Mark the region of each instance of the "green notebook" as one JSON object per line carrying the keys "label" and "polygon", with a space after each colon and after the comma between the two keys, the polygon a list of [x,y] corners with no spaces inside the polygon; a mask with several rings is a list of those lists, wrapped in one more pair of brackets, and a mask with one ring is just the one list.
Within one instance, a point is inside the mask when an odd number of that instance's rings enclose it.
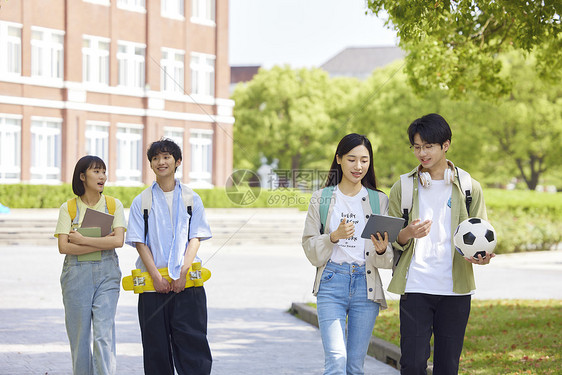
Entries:
{"label": "green notebook", "polygon": [[[92,227],[90,228],[76,228],[76,232],[77,231],[86,237],[101,237],[101,227]],[[97,251],[90,253],[77,256],[78,261],[101,261],[101,251]]]}

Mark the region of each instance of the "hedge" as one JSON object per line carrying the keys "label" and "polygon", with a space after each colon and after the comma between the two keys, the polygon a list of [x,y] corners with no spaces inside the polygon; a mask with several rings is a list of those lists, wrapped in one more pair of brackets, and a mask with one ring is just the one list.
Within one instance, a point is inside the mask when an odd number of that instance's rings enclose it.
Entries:
{"label": "hedge", "polygon": [[[279,208],[290,207],[306,210],[311,195],[288,189],[279,190],[247,189],[239,191],[229,190],[222,188],[213,189],[195,189],[202,199],[206,208],[244,208],[275,207]],[[11,184],[0,184],[0,203],[11,208],[57,208],[68,199],[74,197],[70,184],[50,185]],[[130,207],[132,201],[146,186],[127,187],[119,186],[106,186],[104,190],[105,194],[113,196],[119,199],[125,207]],[[246,202],[242,202],[244,194],[250,194]]]}
{"label": "hedge", "polygon": [[[562,243],[562,193],[545,193],[517,190],[485,189],[484,194],[489,220],[496,230],[498,238],[496,253],[506,253],[533,250],[548,250]],[[238,191],[216,188],[212,189],[196,189],[207,208],[276,207],[290,207],[306,211],[311,194],[288,189],[271,190],[249,189]],[[0,203],[12,208],[55,208],[68,199],[73,196],[71,186],[67,184],[57,185],[40,185],[16,184],[14,185],[0,185]],[[106,186],[105,193],[116,197],[121,200],[125,207],[129,207],[134,197],[146,187],[132,187]]]}

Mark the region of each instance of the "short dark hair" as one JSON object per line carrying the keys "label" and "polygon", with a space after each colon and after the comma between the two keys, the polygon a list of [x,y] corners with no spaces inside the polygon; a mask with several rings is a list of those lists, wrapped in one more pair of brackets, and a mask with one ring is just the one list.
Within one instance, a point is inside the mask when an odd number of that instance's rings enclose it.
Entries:
{"label": "short dark hair", "polygon": [[147,151],[147,156],[150,163],[152,158],[157,155],[161,153],[168,153],[173,156],[175,161],[182,160],[182,153],[181,149],[175,142],[170,139],[166,138],[161,138],[160,140],[152,143]]}
{"label": "short dark hair", "polygon": [[436,143],[442,145],[447,141],[451,141],[452,133],[449,125],[445,119],[440,115],[435,113],[431,113],[417,119],[411,123],[408,129],[408,133],[410,144],[414,145],[414,138],[416,134],[419,134],[422,140],[428,143]]}
{"label": "short dark hair", "polygon": [[343,137],[338,144],[325,186],[333,186],[338,184],[341,182],[343,175],[341,165],[337,163],[337,156],[341,158],[356,147],[362,145],[366,147],[369,155],[370,161],[366,174],[361,181],[362,185],[373,190],[378,190],[376,186],[376,178],[374,168],[374,164],[372,147],[370,142],[366,136],[355,133],[351,133]]}
{"label": "short dark hair", "polygon": [[87,155],[78,160],[75,166],[73,174],[72,183],[72,190],[76,196],[81,196],[85,194],[85,188],[83,182],[80,178],[81,173],[86,173],[87,170],[93,168],[102,168],[106,171],[106,166],[103,160],[96,156],[91,155]]}

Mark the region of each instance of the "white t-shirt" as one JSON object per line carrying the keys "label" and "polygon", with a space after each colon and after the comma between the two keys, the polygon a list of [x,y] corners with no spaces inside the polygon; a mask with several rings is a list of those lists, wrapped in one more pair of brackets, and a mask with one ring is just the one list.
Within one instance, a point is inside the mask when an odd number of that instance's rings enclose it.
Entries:
{"label": "white t-shirt", "polygon": [[355,227],[355,232],[353,236],[347,239],[341,239],[333,246],[333,250],[331,260],[337,263],[353,263],[361,265],[365,264],[364,243],[365,240],[360,237],[365,225],[365,218],[361,202],[363,198],[369,194],[364,186],[355,196],[348,196],[343,194],[336,185],[336,199],[330,219],[330,230],[335,231],[338,227],[342,219],[353,222]]}
{"label": "white t-shirt", "polygon": [[172,209],[173,203],[174,192],[173,190],[168,192],[163,192],[167,203],[171,221],[173,224],[173,217],[172,213],[173,211],[173,207]]}
{"label": "white t-shirt", "polygon": [[457,295],[453,291],[451,243],[451,206],[452,184],[448,184],[443,180],[433,180],[429,187],[423,187],[419,183],[418,190],[419,212],[421,221],[428,220],[432,221],[430,232],[426,237],[418,239],[409,268],[405,291],[412,293],[422,293],[440,295]]}

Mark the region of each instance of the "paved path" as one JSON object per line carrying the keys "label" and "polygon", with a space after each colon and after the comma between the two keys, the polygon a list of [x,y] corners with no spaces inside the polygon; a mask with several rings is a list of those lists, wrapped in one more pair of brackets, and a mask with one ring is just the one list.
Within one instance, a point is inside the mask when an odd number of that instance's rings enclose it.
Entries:
{"label": "paved path", "polygon": [[[302,253],[299,233],[304,221],[304,213],[291,210],[208,210],[209,221],[217,234],[216,238],[203,244],[199,254],[214,274],[206,285],[209,313],[209,338],[214,358],[213,375],[256,374],[321,374],[323,365],[322,345],[318,330],[286,313],[292,302],[315,301],[311,294],[314,271]],[[63,258],[55,246],[11,245],[0,244],[0,375],[47,375],[71,374],[69,348],[64,326],[64,314],[59,279]],[[562,299],[562,251],[497,256],[488,267],[476,267],[477,287],[476,298],[521,298],[525,299],[548,298]],[[118,375],[142,374],[142,356],[136,309],[137,296],[122,291],[116,319],[117,327]],[[134,267],[137,251],[127,246],[118,251],[123,274]],[[365,364],[366,374],[398,374],[396,370],[369,357]],[[12,217],[30,215],[57,218],[54,210],[15,212]],[[268,234],[256,235],[255,227],[268,226]],[[381,275],[386,286],[391,274],[385,270]],[[388,294],[388,299],[396,299],[395,295]]]}
{"label": "paved path", "polygon": [[[278,374],[323,374],[323,353],[319,330],[286,313],[293,301],[314,301],[311,292],[314,270],[307,261],[300,246],[300,237],[280,239],[275,245],[257,236],[256,240],[250,239],[251,228],[267,221],[280,222],[278,230],[282,232],[289,222],[302,228],[305,214],[292,210],[287,218],[283,212],[269,213],[262,211],[239,210],[227,214],[234,236],[220,236],[219,241],[213,240],[203,244],[199,254],[214,274],[206,285],[209,315],[209,338],[214,359],[212,373],[217,375]],[[55,246],[2,245],[0,268],[0,375],[46,374],[50,375],[71,374],[70,355],[64,324],[64,313],[59,281],[63,258]],[[117,328],[118,375],[137,375],[142,373],[142,350],[136,309],[137,297],[122,290],[116,318]],[[134,266],[136,252],[133,248],[126,246],[118,251],[122,272],[129,272]],[[366,373],[387,375],[399,373],[395,369],[369,357],[365,365]],[[218,211],[208,210],[209,222],[218,224]],[[51,211],[42,214],[54,215]]]}

